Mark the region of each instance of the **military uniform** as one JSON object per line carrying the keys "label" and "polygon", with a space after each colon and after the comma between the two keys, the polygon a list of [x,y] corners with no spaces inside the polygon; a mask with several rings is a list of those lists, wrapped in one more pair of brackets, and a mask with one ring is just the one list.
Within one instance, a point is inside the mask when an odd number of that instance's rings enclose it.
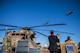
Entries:
{"label": "military uniform", "polygon": [[5,38],[4,36],[4,47],[3,50],[4,48],[4,53],[10,53],[11,49],[11,37],[10,36],[6,36]]}

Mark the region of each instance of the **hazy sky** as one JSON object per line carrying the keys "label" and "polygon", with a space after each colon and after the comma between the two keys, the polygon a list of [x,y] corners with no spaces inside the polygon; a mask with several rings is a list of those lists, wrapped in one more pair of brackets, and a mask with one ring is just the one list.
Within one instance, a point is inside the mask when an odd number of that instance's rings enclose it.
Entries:
{"label": "hazy sky", "polygon": [[[41,25],[47,21],[48,20],[49,20],[49,24],[56,24],[61,23],[65,23],[68,24],[63,26],[59,26],[43,27],[39,27],[34,29],[44,29],[48,30],[52,29],[58,31],[73,33],[74,33],[74,35],[70,34],[66,34],[60,33],[60,39],[61,43],[65,43],[64,42],[67,38],[68,35],[72,37],[70,38],[76,42],[74,43],[76,43],[80,42],[80,0],[25,0],[27,1],[23,0],[25,1],[21,0],[13,0],[15,1],[11,0],[13,1],[5,0],[7,1],[3,0],[5,1],[0,1],[0,24],[6,24],[18,26],[24,27],[26,26],[30,26]],[[43,36],[40,34],[36,34],[37,39],[36,37],[35,41],[37,42],[41,42],[44,46],[44,44],[48,44],[48,38]],[[2,37],[6,36],[5,35],[5,31],[0,31],[0,39],[1,42],[3,38],[1,38]],[[36,31],[42,32],[42,33],[47,35],[48,37],[49,35],[49,31],[44,31],[38,30]],[[66,17],[66,13],[70,10],[73,9],[74,9],[73,13],[67,16]],[[10,28],[11,27],[6,27],[0,26],[0,29]],[[56,35],[58,32],[55,32]]]}

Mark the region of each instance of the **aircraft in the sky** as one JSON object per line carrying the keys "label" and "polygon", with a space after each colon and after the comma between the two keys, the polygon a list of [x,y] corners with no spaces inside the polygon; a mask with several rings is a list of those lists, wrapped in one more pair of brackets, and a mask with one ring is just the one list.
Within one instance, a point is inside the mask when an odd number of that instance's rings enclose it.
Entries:
{"label": "aircraft in the sky", "polygon": [[73,13],[74,11],[74,9],[70,10],[66,13],[67,16]]}
{"label": "aircraft in the sky", "polygon": [[50,21],[48,20],[43,24],[45,25],[49,24]]}

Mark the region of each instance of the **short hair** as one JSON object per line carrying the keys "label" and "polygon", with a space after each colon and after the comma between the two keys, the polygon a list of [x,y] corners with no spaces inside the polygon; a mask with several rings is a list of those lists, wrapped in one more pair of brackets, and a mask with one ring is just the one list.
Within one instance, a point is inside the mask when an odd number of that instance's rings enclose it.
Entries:
{"label": "short hair", "polygon": [[54,30],[50,30],[50,33],[53,34],[54,32]]}
{"label": "short hair", "polygon": [[67,39],[70,40],[70,36],[68,36]]}

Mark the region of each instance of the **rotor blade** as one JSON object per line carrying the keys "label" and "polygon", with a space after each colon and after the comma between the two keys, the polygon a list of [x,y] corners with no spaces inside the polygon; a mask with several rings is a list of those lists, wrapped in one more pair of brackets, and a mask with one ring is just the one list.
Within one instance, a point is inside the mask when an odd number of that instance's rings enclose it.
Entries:
{"label": "rotor blade", "polygon": [[[59,31],[55,31],[54,29],[54,32],[57,32],[66,34],[70,34],[74,35],[74,33],[65,32]],[[45,31],[49,31],[51,30],[39,29],[32,29],[35,30],[40,30]]]}
{"label": "rotor blade", "polygon": [[13,29],[0,29],[0,31],[12,30],[15,30]]}
{"label": "rotor blade", "polygon": [[0,26],[4,26],[11,27],[22,28],[24,27],[22,27],[16,26],[4,24],[0,24]]}
{"label": "rotor blade", "polygon": [[33,31],[40,34],[46,37],[48,37],[48,36],[40,32],[36,31]]}
{"label": "rotor blade", "polygon": [[74,35],[74,33],[64,32],[58,31],[54,31],[57,32],[66,34],[70,34]]}
{"label": "rotor blade", "polygon": [[65,25],[67,24],[62,23],[60,24],[51,24],[45,25],[33,26],[29,28],[32,28],[40,27],[49,26],[56,26]]}
{"label": "rotor blade", "polygon": [[12,30],[20,30],[18,29],[0,29],[0,31]]}

